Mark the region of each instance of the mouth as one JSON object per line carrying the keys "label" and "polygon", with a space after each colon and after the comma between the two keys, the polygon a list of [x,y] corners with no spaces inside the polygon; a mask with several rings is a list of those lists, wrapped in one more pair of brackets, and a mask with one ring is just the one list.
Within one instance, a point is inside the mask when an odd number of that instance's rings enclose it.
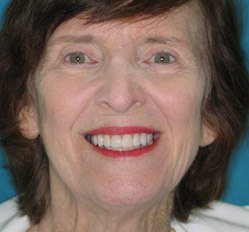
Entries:
{"label": "mouth", "polygon": [[85,139],[92,145],[93,145],[96,150],[102,154],[109,156],[115,157],[132,156],[138,156],[148,152],[154,148],[157,143],[158,139],[159,139],[160,133],[154,130],[148,128],[140,127],[108,127],[102,128],[89,132],[85,135]]}

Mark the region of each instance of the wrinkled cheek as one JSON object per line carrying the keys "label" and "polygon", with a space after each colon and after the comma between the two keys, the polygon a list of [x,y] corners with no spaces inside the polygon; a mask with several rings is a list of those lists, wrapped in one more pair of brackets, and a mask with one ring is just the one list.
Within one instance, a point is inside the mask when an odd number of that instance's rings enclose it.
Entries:
{"label": "wrinkled cheek", "polygon": [[39,103],[39,119],[40,135],[44,144],[47,153],[50,157],[56,157],[57,155],[62,153],[63,149],[63,144],[68,143],[67,139],[70,134],[69,128],[70,115],[65,109],[62,103],[65,99],[56,99],[56,97],[48,95],[48,96],[40,96]]}
{"label": "wrinkled cheek", "polygon": [[171,161],[172,166],[170,167],[173,174],[172,181],[171,185],[177,185],[185,174],[191,165],[197,155],[200,143],[201,135],[201,121],[200,104],[199,99],[197,100],[187,95],[184,96],[180,96],[168,101],[167,106],[163,108],[165,117],[168,123],[168,132],[167,130],[169,140],[171,144]]}

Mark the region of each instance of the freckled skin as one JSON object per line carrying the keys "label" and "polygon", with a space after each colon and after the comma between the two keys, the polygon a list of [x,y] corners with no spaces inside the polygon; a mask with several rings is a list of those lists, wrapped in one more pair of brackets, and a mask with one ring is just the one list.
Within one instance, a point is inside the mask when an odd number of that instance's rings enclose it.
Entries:
{"label": "freckled skin", "polygon": [[[194,16],[192,8],[187,7],[179,11],[174,11],[163,18],[156,18],[140,22],[125,24],[110,22],[85,26],[83,19],[75,18],[61,25],[49,39],[45,57],[37,71],[35,80],[38,108],[31,106],[35,114],[34,120],[36,128],[43,140],[50,163],[51,194],[52,204],[45,218],[38,227],[44,231],[79,231],[113,231],[117,232],[130,231],[139,231],[149,217],[151,222],[143,231],[155,231],[153,224],[157,210],[163,202],[168,215],[163,222],[165,228],[169,229],[169,217],[172,204],[169,204],[171,194],[196,156],[199,146],[211,142],[213,138],[203,141],[206,130],[201,121],[201,103],[204,95],[205,79],[202,69],[198,64],[198,58],[194,51],[195,44],[190,25],[194,25],[198,18]],[[84,132],[104,126],[144,126],[153,128],[161,132],[159,143],[148,155],[135,158],[115,159],[103,156],[96,152],[83,137]],[[170,54],[174,60],[165,64],[155,63],[154,55],[162,52]],[[87,55],[83,63],[70,63],[69,55],[75,51]]]}

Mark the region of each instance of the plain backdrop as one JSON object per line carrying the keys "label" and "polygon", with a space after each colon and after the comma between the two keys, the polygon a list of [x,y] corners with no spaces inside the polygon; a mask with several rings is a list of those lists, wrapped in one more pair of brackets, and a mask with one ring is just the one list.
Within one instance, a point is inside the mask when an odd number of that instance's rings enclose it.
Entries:
{"label": "plain backdrop", "polygon": [[[235,149],[233,158],[230,166],[229,173],[229,178],[226,191],[222,199],[224,201],[232,203],[239,205],[249,205],[249,146],[249,126],[245,136],[241,140],[239,146]],[[248,69],[249,67],[249,0],[235,0],[236,4],[238,5],[238,9],[236,9],[240,18],[244,17],[243,18],[243,23],[244,25],[243,30],[242,45],[245,52],[245,57]],[[11,177],[5,167],[6,162],[4,158],[4,153],[0,148],[0,203],[14,196],[15,192],[13,185],[11,183]],[[10,0],[0,0],[0,26],[4,18],[4,12]]]}

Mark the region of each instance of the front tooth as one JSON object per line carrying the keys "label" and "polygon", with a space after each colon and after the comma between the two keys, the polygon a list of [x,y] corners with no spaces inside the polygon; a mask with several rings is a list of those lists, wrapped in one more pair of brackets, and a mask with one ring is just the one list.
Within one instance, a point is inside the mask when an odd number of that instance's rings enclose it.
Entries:
{"label": "front tooth", "polygon": [[147,135],[144,133],[142,133],[141,136],[141,145],[145,146],[147,141]]}
{"label": "front tooth", "polygon": [[98,146],[103,147],[104,143],[103,139],[103,135],[99,135],[97,136],[98,142]]}
{"label": "front tooth", "polygon": [[136,147],[140,146],[140,141],[141,139],[139,134],[135,134],[134,136],[133,134],[133,146]]}
{"label": "front tooth", "polygon": [[122,141],[120,136],[118,135],[114,135],[113,137],[112,135],[111,142],[111,147],[116,149],[120,149],[122,146]]}
{"label": "front tooth", "polygon": [[111,140],[109,135],[105,135],[103,139],[104,143],[104,146],[108,148],[111,146]]}
{"label": "front tooth", "polygon": [[133,145],[132,136],[133,135],[124,135],[122,139],[122,147],[125,148],[129,148]]}

